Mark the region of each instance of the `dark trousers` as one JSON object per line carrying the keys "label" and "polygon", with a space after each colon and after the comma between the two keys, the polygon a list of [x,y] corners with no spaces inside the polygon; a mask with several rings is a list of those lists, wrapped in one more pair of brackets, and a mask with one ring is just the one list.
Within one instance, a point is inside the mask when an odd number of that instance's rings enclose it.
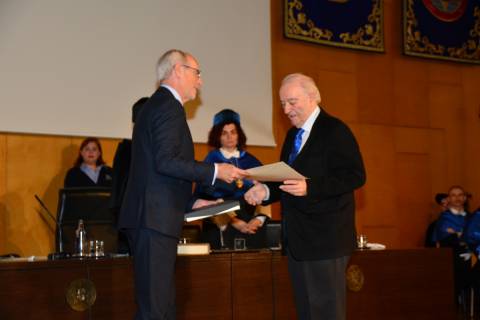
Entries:
{"label": "dark trousers", "polygon": [[172,320],[176,319],[175,298],[175,263],[177,252],[177,239],[163,234],[147,228],[127,229],[127,235],[133,255],[134,265],[135,292],[138,309],[134,320]]}
{"label": "dark trousers", "polygon": [[350,256],[333,259],[308,261],[298,261],[287,250],[288,260],[288,267],[293,289],[298,320],[346,320],[346,293],[345,272]]}

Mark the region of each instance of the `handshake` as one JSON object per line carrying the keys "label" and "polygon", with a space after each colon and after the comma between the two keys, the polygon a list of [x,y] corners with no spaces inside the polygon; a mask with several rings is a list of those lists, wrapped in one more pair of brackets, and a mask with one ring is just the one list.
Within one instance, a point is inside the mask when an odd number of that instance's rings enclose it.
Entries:
{"label": "handshake", "polygon": [[[245,170],[240,169],[230,164],[221,163],[217,163],[217,178],[230,183],[236,180],[240,180],[250,174]],[[300,179],[292,179],[284,180],[279,189],[294,196],[307,196],[307,185],[305,177],[301,177]],[[245,194],[244,197],[247,202],[252,205],[259,205],[269,196],[268,188],[264,185],[254,180],[254,186],[249,189]]]}
{"label": "handshake", "polygon": [[[216,163],[217,169],[217,178],[226,182],[230,183],[248,176],[250,174],[245,170],[240,169],[230,164],[222,163]],[[258,205],[262,203],[266,196],[266,188],[261,184],[255,181],[255,185],[251,188],[247,192],[244,197],[247,202],[252,205]]]}
{"label": "handshake", "polygon": [[217,176],[216,178],[224,181],[228,183],[230,183],[248,176],[248,172],[245,170],[240,169],[230,164],[224,163],[216,163],[217,171]]}

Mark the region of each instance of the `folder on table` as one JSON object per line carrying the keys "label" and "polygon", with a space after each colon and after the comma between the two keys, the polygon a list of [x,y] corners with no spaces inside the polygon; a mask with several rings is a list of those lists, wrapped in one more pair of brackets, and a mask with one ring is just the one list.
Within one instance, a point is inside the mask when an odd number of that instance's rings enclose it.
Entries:
{"label": "folder on table", "polygon": [[227,200],[217,204],[211,205],[196,209],[184,215],[184,220],[187,222],[198,220],[226,213],[235,211],[240,209],[240,205],[239,201],[235,200]]}

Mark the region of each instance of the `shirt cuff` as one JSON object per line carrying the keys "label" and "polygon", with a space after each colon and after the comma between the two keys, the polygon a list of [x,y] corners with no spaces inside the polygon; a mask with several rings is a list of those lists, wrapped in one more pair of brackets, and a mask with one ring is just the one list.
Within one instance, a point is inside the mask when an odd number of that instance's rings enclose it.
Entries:
{"label": "shirt cuff", "polygon": [[260,220],[262,224],[261,225],[262,227],[265,222],[266,218],[267,217],[263,216],[258,215],[260,216],[255,216],[255,220],[256,219]]}
{"label": "shirt cuff", "polygon": [[214,183],[216,179],[218,170],[217,167],[217,163],[214,163],[214,174],[213,179],[211,185],[214,185]]}
{"label": "shirt cuff", "polygon": [[270,196],[270,193],[269,188],[266,184],[262,184],[262,185],[265,189],[266,191],[266,195],[264,199],[262,200],[265,201],[269,200]]}

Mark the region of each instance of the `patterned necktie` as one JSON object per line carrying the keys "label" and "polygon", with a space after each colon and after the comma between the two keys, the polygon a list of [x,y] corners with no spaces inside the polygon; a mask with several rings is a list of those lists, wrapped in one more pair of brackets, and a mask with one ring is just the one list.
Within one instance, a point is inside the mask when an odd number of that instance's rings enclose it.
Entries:
{"label": "patterned necktie", "polygon": [[289,156],[288,163],[288,164],[292,164],[298,154],[299,153],[302,142],[302,136],[305,130],[302,128],[300,128],[297,132],[295,137],[294,144],[292,148],[292,150]]}

